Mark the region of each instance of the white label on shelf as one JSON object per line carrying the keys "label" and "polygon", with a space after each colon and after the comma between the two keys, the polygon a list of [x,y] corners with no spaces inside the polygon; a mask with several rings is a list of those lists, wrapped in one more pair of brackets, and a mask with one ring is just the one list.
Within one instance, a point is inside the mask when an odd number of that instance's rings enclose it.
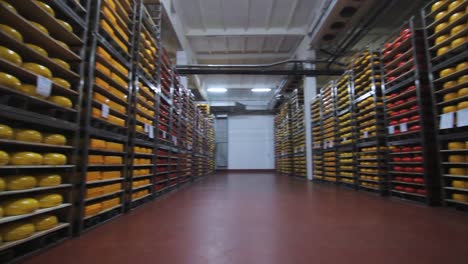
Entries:
{"label": "white label on shelf", "polygon": [[329,147],[332,148],[334,147],[334,142],[333,141],[329,141]]}
{"label": "white label on shelf", "polygon": [[302,152],[306,151],[305,150],[304,146],[302,146],[301,149]]}
{"label": "white label on shelf", "polygon": [[389,134],[394,134],[395,132],[395,126],[389,126],[388,128]]}
{"label": "white label on shelf", "polygon": [[403,132],[401,133],[406,132],[408,131],[408,128],[407,123],[401,123],[400,126],[400,132]]}
{"label": "white label on shelf", "polygon": [[48,97],[51,95],[52,85],[52,81],[49,79],[39,75],[38,77],[37,75],[36,93],[44,97]]}
{"label": "white label on shelf", "polygon": [[162,131],[163,138],[166,138],[166,132],[164,131]]}
{"label": "white label on shelf", "polygon": [[148,133],[149,131],[149,124],[146,124],[145,122],[144,127],[144,132]]}
{"label": "white label on shelf", "polygon": [[148,136],[150,139],[154,139],[154,126],[150,125],[148,125]]}
{"label": "white label on shelf", "polygon": [[110,109],[108,105],[104,104],[102,104],[101,111],[101,116],[105,118],[108,118],[109,117],[109,113]]}
{"label": "white label on shelf", "polygon": [[328,142],[324,142],[324,144],[323,148],[326,149],[327,149],[328,144],[326,143]]}
{"label": "white label on shelf", "polygon": [[457,111],[457,127],[461,127],[468,126],[468,109],[465,109]]}
{"label": "white label on shelf", "polygon": [[368,138],[369,136],[369,132],[368,131],[364,131],[364,138]]}
{"label": "white label on shelf", "polygon": [[449,129],[454,127],[454,112],[449,112],[451,113],[446,113],[441,115],[440,118],[440,129]]}
{"label": "white label on shelf", "polygon": [[342,140],[343,142],[347,141],[347,137],[343,137]]}

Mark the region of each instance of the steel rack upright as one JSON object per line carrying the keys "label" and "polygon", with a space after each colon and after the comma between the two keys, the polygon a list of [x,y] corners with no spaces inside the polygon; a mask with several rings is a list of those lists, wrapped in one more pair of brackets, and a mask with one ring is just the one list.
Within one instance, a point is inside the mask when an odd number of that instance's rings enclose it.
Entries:
{"label": "steel rack upright", "polygon": [[391,36],[384,46],[382,59],[384,67],[384,97],[387,134],[387,143],[389,148],[388,165],[389,184],[392,195],[400,198],[432,205],[440,204],[440,184],[437,151],[434,143],[436,139],[434,125],[434,117],[433,104],[428,76],[428,63],[426,59],[424,34],[423,30],[416,27],[414,18],[412,18],[396,33]]}
{"label": "steel rack upright", "polygon": [[106,222],[122,214],[125,209],[125,193],[126,185],[129,180],[128,169],[131,164],[127,154],[130,153],[128,141],[130,135],[132,86],[131,82],[133,67],[132,60],[133,48],[139,45],[133,45],[135,27],[137,2],[124,0],[108,1],[99,1],[93,1],[89,9],[93,11],[90,15],[88,50],[86,60],[88,65],[84,83],[84,97],[82,103],[83,113],[81,127],[81,154],[80,173],[82,182],[79,214],[78,219],[78,229],[79,233]]}
{"label": "steel rack upright", "polygon": [[310,105],[311,109],[311,116],[312,138],[312,152],[313,174],[313,181],[319,181],[323,180],[324,176],[323,171],[323,146],[322,127],[321,123],[322,119],[322,98],[320,94],[318,94],[317,97],[312,100]]}
{"label": "steel rack upright", "polygon": [[377,193],[383,195],[387,194],[386,134],[384,119],[382,96],[382,77],[383,75],[381,63],[380,52],[369,49],[357,55],[351,65],[353,72],[354,99],[353,103],[357,122],[356,128],[358,132],[357,137],[357,165],[358,189]]}
{"label": "steel rack upright", "polygon": [[293,144],[293,176],[301,178],[307,178],[307,173],[305,149],[305,130],[304,107],[304,100],[303,89],[304,88],[300,87],[293,91],[290,99],[291,111],[292,122],[291,128]]}
{"label": "steel rack upright", "polygon": [[439,153],[438,158],[440,165],[442,201],[444,205],[466,210],[468,206],[468,163],[466,159],[468,148],[466,142],[468,138],[467,119],[468,91],[467,87],[468,81],[468,43],[466,38],[468,30],[466,23],[468,15],[465,11],[468,5],[468,1],[455,1],[449,0],[442,3],[431,2],[422,11],[422,17],[424,25],[424,39],[426,39],[426,55],[429,62],[429,77],[434,105],[435,119],[435,130],[438,138],[436,147]]}
{"label": "steel rack upright", "polygon": [[[82,82],[85,66],[85,55],[88,33],[89,1],[53,1],[46,2],[55,12],[48,12],[34,1],[8,1],[13,8],[7,8],[4,4],[0,5],[1,23],[16,30],[22,36],[13,36],[0,29],[0,45],[20,56],[16,59],[0,58],[0,75],[11,77],[12,82],[0,84],[0,112],[2,132],[0,139],[2,162],[0,166],[0,178],[5,184],[5,190],[0,191],[0,198],[3,202],[3,217],[0,217],[0,228],[5,231],[9,229],[21,228],[32,231],[24,234],[21,238],[4,237],[0,245],[0,263],[15,262],[46,249],[63,241],[72,235],[74,220],[75,190],[80,185],[76,178],[76,171],[78,163],[79,132],[82,92]],[[24,199],[36,203],[44,198],[56,200],[55,204],[20,215],[10,211],[15,202]],[[51,226],[46,228],[35,228],[40,221],[57,222]],[[49,69],[44,71],[39,71],[40,66],[32,66],[31,61]],[[18,181],[29,182],[26,186],[17,185]],[[67,27],[59,20],[66,21]]]}
{"label": "steel rack upright", "polygon": [[337,183],[338,178],[337,159],[337,149],[336,147],[338,139],[337,136],[337,124],[336,105],[335,82],[331,81],[327,84],[321,88],[320,92],[322,101],[321,106],[322,117],[321,122],[322,129],[323,151],[323,172],[324,176],[323,181]]}

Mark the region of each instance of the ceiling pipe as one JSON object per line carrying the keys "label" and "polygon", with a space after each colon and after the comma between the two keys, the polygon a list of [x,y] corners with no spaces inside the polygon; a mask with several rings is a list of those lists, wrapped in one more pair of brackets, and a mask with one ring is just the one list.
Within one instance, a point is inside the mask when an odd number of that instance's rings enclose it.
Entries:
{"label": "ceiling pipe", "polygon": [[[268,64],[207,64],[185,65],[176,65],[177,69],[184,68],[208,68],[215,69],[226,68],[224,69],[231,68],[269,68],[282,65],[289,64],[312,64],[325,63],[329,63],[329,61],[327,60],[283,60],[285,61],[280,61]],[[341,66],[340,63],[334,63],[336,64]]]}

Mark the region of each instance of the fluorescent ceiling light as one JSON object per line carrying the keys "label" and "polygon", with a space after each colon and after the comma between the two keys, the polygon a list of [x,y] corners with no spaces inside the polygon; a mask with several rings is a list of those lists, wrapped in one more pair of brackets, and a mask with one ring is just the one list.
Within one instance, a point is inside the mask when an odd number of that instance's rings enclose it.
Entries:
{"label": "fluorescent ceiling light", "polygon": [[207,90],[208,92],[217,93],[223,93],[227,92],[227,89],[225,88],[208,88]]}
{"label": "fluorescent ceiling light", "polygon": [[255,88],[250,90],[253,92],[269,92],[273,89],[269,88]]}

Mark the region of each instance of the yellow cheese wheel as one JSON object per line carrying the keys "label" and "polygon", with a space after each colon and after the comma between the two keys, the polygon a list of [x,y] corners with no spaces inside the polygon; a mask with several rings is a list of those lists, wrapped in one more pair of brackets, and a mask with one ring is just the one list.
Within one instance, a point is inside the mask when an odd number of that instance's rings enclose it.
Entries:
{"label": "yellow cheese wheel", "polygon": [[5,190],[6,188],[6,184],[5,180],[1,177],[0,178],[0,192]]}
{"label": "yellow cheese wheel", "polygon": [[450,162],[465,162],[465,157],[462,155],[449,155],[448,160]]}
{"label": "yellow cheese wheel", "polygon": [[463,1],[457,0],[453,0],[448,7],[448,8],[449,11],[453,10],[459,6],[462,2]]}
{"label": "yellow cheese wheel", "polygon": [[466,170],[465,168],[450,168],[449,170],[449,174],[452,175],[462,176],[467,175]]}
{"label": "yellow cheese wheel", "polygon": [[9,26],[2,24],[0,24],[0,31],[20,42],[23,42],[23,36],[15,29]]}
{"label": "yellow cheese wheel", "polygon": [[121,178],[121,172],[119,171],[106,171],[102,172],[102,178],[104,179],[108,179]]}
{"label": "yellow cheese wheel", "polygon": [[456,94],[460,97],[467,96],[468,94],[468,87],[466,88],[462,88],[458,90],[458,94]]}
{"label": "yellow cheese wheel", "polygon": [[35,197],[39,203],[40,208],[46,208],[55,207],[63,203],[63,199],[62,195],[58,194],[40,194],[42,195],[38,195]]}
{"label": "yellow cheese wheel", "polygon": [[448,25],[448,23],[444,22],[439,24],[435,27],[435,33],[439,32],[446,28]]}
{"label": "yellow cheese wheel", "polygon": [[448,106],[443,108],[443,113],[448,113],[457,111],[457,107],[455,106]]}
{"label": "yellow cheese wheel", "polygon": [[464,16],[464,12],[457,12],[450,16],[449,22],[452,23]]}
{"label": "yellow cheese wheel", "polygon": [[456,69],[454,68],[449,68],[442,70],[440,73],[440,77],[442,78],[450,75],[456,72]]}
{"label": "yellow cheese wheel", "polygon": [[54,77],[53,79],[52,77],[52,81],[56,84],[68,89],[72,88],[71,87],[71,84],[67,81],[65,79],[59,78]]}
{"label": "yellow cheese wheel", "polygon": [[461,102],[458,104],[457,105],[457,110],[462,110],[468,108],[468,101],[465,101]]}
{"label": "yellow cheese wheel", "polygon": [[465,182],[463,181],[458,180],[454,180],[451,185],[453,186],[451,187],[458,188],[464,188],[465,184]]}
{"label": "yellow cheese wheel", "polygon": [[66,145],[67,141],[67,139],[64,135],[58,134],[48,134],[44,136],[43,143],[53,145]]}
{"label": "yellow cheese wheel", "polygon": [[442,11],[438,13],[437,14],[435,17],[435,19],[436,21],[444,17],[447,13],[447,11]]}
{"label": "yellow cheese wheel", "polygon": [[55,15],[55,13],[53,9],[47,4],[46,4],[43,2],[37,0],[33,0],[34,2],[50,15],[54,17]]}
{"label": "yellow cheese wheel", "polygon": [[2,237],[5,242],[8,242],[15,241],[27,238],[34,234],[35,230],[35,226],[31,223],[25,222],[18,222],[16,223],[12,223],[4,226],[0,228],[1,237]]}
{"label": "yellow cheese wheel", "polygon": [[42,175],[36,176],[36,177],[38,184],[39,187],[46,187],[57,186],[61,184],[62,182],[62,178],[60,175],[56,174],[48,174],[46,175]]}
{"label": "yellow cheese wheel", "polygon": [[22,190],[29,189],[33,188],[37,186],[37,181],[35,177],[26,175],[17,175],[13,176],[9,176],[5,178],[7,185],[7,190],[11,191],[16,190]]}
{"label": "yellow cheese wheel", "polygon": [[36,45],[28,43],[25,44],[25,45],[36,52],[42,55],[43,56],[48,57],[48,54],[46,50]]}
{"label": "yellow cheese wheel", "polygon": [[445,95],[444,94],[443,101],[449,101],[457,98],[458,96],[458,94],[456,93],[449,93]]}
{"label": "yellow cheese wheel", "polygon": [[13,139],[14,135],[14,133],[13,129],[9,126],[2,124],[0,124],[0,139]]}
{"label": "yellow cheese wheel", "polygon": [[451,150],[457,150],[464,149],[465,147],[465,142],[450,142],[448,145],[448,149]]}
{"label": "yellow cheese wheel", "polygon": [[11,11],[15,13],[17,13],[17,10],[9,3],[3,0],[0,0],[0,4],[2,5]]}
{"label": "yellow cheese wheel", "polygon": [[90,216],[94,215],[98,213],[102,210],[102,203],[99,203],[95,204],[89,205],[85,207],[85,216]]}
{"label": "yellow cheese wheel", "polygon": [[44,66],[34,63],[24,63],[23,66],[26,69],[30,70],[30,71],[39,75],[41,75],[47,78],[52,78],[52,73],[49,69]]}
{"label": "yellow cheese wheel", "polygon": [[94,139],[90,139],[90,146],[91,148],[100,149],[105,149],[106,147],[106,142],[104,140]]}
{"label": "yellow cheese wheel", "polygon": [[100,180],[101,180],[102,176],[100,171],[89,171],[91,172],[87,172],[86,177],[86,181],[89,182]]}
{"label": "yellow cheese wheel", "polygon": [[460,77],[459,78],[457,81],[458,84],[461,84],[468,83],[468,75],[464,75]]}
{"label": "yellow cheese wheel", "polygon": [[466,43],[468,39],[467,37],[461,37],[463,38],[458,38],[452,41],[451,44],[451,49],[453,49],[457,47]]}
{"label": "yellow cheese wheel", "polygon": [[58,219],[56,216],[52,215],[43,215],[35,217],[32,219],[32,223],[34,224],[36,231],[44,231],[52,228],[58,225]]}
{"label": "yellow cheese wheel", "polygon": [[450,52],[450,47],[446,46],[443,47],[437,50],[437,56],[440,56],[448,52],[449,50]]}
{"label": "yellow cheese wheel", "polygon": [[104,164],[122,164],[123,162],[122,157],[116,156],[104,156]]}
{"label": "yellow cheese wheel", "polygon": [[74,107],[72,102],[69,98],[62,96],[51,96],[48,100],[54,103],[63,107],[70,108]]}
{"label": "yellow cheese wheel", "polygon": [[9,200],[3,203],[2,205],[4,210],[5,216],[9,216],[22,215],[32,213],[38,209],[40,205],[39,204],[38,200],[30,198],[18,198],[20,199],[15,199]]}
{"label": "yellow cheese wheel", "polygon": [[19,141],[31,142],[36,143],[42,143],[43,139],[43,135],[38,131],[34,130],[17,130],[15,134],[15,139]]}
{"label": "yellow cheese wheel", "polygon": [[19,152],[13,154],[10,161],[12,165],[42,165],[43,161],[43,156],[40,154],[32,152]]}
{"label": "yellow cheese wheel", "polygon": [[73,33],[73,27],[68,23],[62,20],[58,19],[57,18],[57,22],[63,26],[65,29],[66,27],[66,30]]}
{"label": "yellow cheese wheel", "polygon": [[21,86],[21,82],[14,76],[3,72],[0,72],[0,84],[10,88],[16,89]]}
{"label": "yellow cheese wheel", "polygon": [[0,149],[0,166],[6,165],[9,164],[10,159],[9,154],[4,151],[1,151]]}
{"label": "yellow cheese wheel", "polygon": [[42,99],[42,96],[40,96],[36,93],[37,87],[35,85],[27,84],[23,84],[16,88],[16,89],[21,92],[27,95],[32,96],[41,97]]}
{"label": "yellow cheese wheel", "polygon": [[445,82],[443,86],[443,89],[448,89],[453,87],[457,85],[459,83],[456,81],[447,81],[449,82]]}
{"label": "yellow cheese wheel", "polygon": [[51,58],[52,62],[53,61],[62,67],[68,70],[72,69],[71,68],[70,64],[69,64],[63,60],[56,58]]}
{"label": "yellow cheese wheel", "polygon": [[450,36],[448,35],[443,35],[441,36],[437,38],[436,37],[435,44],[436,45],[438,45],[442,43],[447,40]]}
{"label": "yellow cheese wheel", "polygon": [[22,64],[22,60],[21,56],[14,51],[3,46],[0,46],[0,58],[4,59],[12,63],[17,65],[21,65]]}
{"label": "yellow cheese wheel", "polygon": [[459,33],[460,32],[462,32],[466,27],[466,25],[459,25],[455,26],[455,27],[451,29],[450,34],[453,36]]}
{"label": "yellow cheese wheel", "polygon": [[46,165],[65,165],[67,162],[67,158],[65,155],[58,153],[48,153],[44,155],[43,163]]}
{"label": "yellow cheese wheel", "polygon": [[456,201],[463,202],[468,202],[468,195],[462,194],[454,194],[456,193],[452,194],[452,199]]}
{"label": "yellow cheese wheel", "polygon": [[461,62],[463,63],[459,63],[456,67],[456,71],[458,71],[456,72],[464,70],[468,68],[468,62]]}
{"label": "yellow cheese wheel", "polygon": [[70,50],[69,46],[65,43],[61,41],[57,40],[55,40],[58,44],[65,48],[65,49]]}
{"label": "yellow cheese wheel", "polygon": [[88,155],[88,163],[93,164],[103,164],[104,162],[104,157],[100,155]]}
{"label": "yellow cheese wheel", "polygon": [[47,29],[48,28],[46,28],[42,25],[38,23],[33,21],[29,21],[31,24],[43,33],[47,35],[49,35],[49,33]]}
{"label": "yellow cheese wheel", "polygon": [[431,7],[431,12],[433,12],[437,10],[443,6],[446,1],[446,0],[442,1],[438,1],[434,3]]}

